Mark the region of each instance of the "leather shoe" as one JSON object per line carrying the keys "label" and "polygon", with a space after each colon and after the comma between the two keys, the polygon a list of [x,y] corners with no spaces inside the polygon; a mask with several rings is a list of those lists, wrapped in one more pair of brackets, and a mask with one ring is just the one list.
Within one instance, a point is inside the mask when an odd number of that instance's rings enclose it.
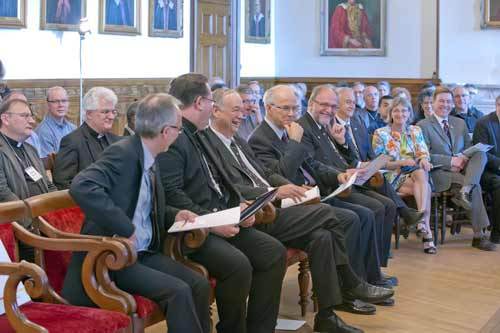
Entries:
{"label": "leather shoe", "polygon": [[392,283],[388,280],[382,278],[382,279],[374,281],[370,281],[370,285],[371,284],[378,287],[382,287],[388,289],[393,289],[393,287]]}
{"label": "leather shoe", "polygon": [[421,222],[424,216],[424,212],[419,211],[415,209],[407,207],[405,207],[400,209],[400,215],[403,219],[406,226],[411,226]]}
{"label": "leather shoe", "polygon": [[451,199],[451,200],[454,204],[463,208],[466,210],[471,210],[472,208],[470,193],[460,192],[454,195]]}
{"label": "leather shoe", "polygon": [[381,302],[373,303],[380,306],[393,306],[395,305],[395,301],[394,298],[391,298],[387,299]]}
{"label": "leather shoe", "polygon": [[318,315],[315,316],[314,325],[314,331],[324,333],[364,333],[364,331],[355,327],[351,326],[347,324],[339,317],[333,313],[330,317],[323,318]]}
{"label": "leather shoe", "polygon": [[393,286],[398,286],[399,282],[397,277],[395,276],[391,276],[386,274],[382,272],[382,279],[387,281]]}
{"label": "leather shoe", "polygon": [[335,310],[347,312],[356,314],[369,315],[375,314],[376,310],[376,308],[374,305],[364,302],[360,300],[356,300],[352,301],[348,300],[344,300],[342,304],[334,306]]}
{"label": "leather shoe", "polygon": [[472,242],[472,246],[481,250],[486,251],[495,251],[496,249],[496,245],[488,240],[487,238],[483,236],[484,237],[478,238],[473,238]]}
{"label": "leather shoe", "polygon": [[392,297],[394,295],[394,291],[390,289],[385,288],[371,285],[365,282],[362,282],[356,287],[346,291],[342,293],[343,298],[349,300],[359,299],[365,302],[370,303],[374,303],[379,302]]}

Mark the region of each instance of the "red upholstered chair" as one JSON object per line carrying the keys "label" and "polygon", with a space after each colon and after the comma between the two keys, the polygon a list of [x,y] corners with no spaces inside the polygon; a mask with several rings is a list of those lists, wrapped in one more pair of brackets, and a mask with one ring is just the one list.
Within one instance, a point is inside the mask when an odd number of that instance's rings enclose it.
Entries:
{"label": "red upholstered chair", "polygon": [[[0,262],[0,275],[7,275],[8,279],[4,289],[4,304],[6,313],[0,316],[0,332],[4,333],[25,332],[63,332],[79,333],[94,332],[119,333],[131,332],[131,321],[129,317],[118,312],[91,308],[73,306],[65,304],[54,304],[30,301],[18,307],[16,297],[18,284],[26,278],[25,287],[32,299],[56,298],[63,303],[66,301],[55,295],[49,284],[45,272],[35,264],[23,261],[19,263]],[[77,242],[68,242],[62,243],[57,240],[46,240],[30,233],[17,223],[8,221],[18,220],[26,216],[26,207],[22,201],[0,203],[0,239],[5,247],[12,262],[17,259],[17,248],[16,237],[20,236],[25,242],[36,247],[42,242],[46,243],[46,247],[52,249],[65,247],[74,250],[85,250],[90,248],[91,244],[87,242],[86,246]],[[113,241],[118,248],[125,252],[123,245]],[[123,259],[123,264],[127,263]]]}
{"label": "red upholstered chair", "polygon": [[[25,203],[36,229],[42,234],[50,238],[63,239],[86,239],[99,240],[103,237],[85,235],[81,235],[80,231],[84,220],[84,214],[70,196],[68,190],[52,192],[25,199]],[[89,296],[98,306],[104,309],[115,310],[130,315],[133,321],[134,332],[143,332],[144,328],[164,320],[164,315],[153,301],[138,295],[131,295],[116,288],[113,292],[119,293],[127,304],[120,307],[110,307],[106,302],[102,302]],[[64,252],[44,251],[38,262],[46,269],[49,280],[55,286],[56,290],[60,290],[71,258],[71,252]],[[201,273],[199,266],[186,259],[180,261]],[[130,258],[136,258],[136,252],[128,248]],[[193,239],[188,237],[190,246],[194,246]],[[114,240],[122,242],[118,237]],[[122,243],[128,247],[127,242]],[[203,239],[198,245],[202,245]],[[103,283],[107,280],[103,277]],[[173,257],[172,253],[167,254]]]}

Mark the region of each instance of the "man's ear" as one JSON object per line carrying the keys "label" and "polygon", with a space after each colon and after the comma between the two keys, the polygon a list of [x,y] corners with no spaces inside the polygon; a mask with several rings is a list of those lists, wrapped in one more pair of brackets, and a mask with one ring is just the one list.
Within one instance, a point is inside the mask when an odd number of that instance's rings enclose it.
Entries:
{"label": "man's ear", "polygon": [[8,114],[6,113],[4,113],[0,115],[1,123],[1,124],[5,124],[8,123]]}

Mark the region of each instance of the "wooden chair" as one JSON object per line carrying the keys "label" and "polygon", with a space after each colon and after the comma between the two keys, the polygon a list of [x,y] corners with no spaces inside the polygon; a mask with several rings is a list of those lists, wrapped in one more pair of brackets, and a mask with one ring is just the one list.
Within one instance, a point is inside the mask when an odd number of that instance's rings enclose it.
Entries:
{"label": "wooden chair", "polygon": [[[470,219],[466,215],[465,210],[459,207],[455,207],[452,209],[449,204],[450,199],[454,196],[454,193],[450,191],[444,191],[442,192],[433,193],[434,203],[434,209],[433,209],[435,224],[435,238],[437,239],[439,224],[441,229],[440,238],[440,243],[444,244],[446,236],[447,219],[447,215],[452,216],[452,222],[450,228],[453,235],[458,227],[456,227],[466,223],[470,223]],[[436,222],[440,220],[440,223]]]}
{"label": "wooden chair", "polygon": [[[70,305],[52,290],[45,273],[40,267],[32,263],[23,261],[19,263],[0,263],[0,275],[9,275],[4,290],[4,302],[6,313],[0,317],[0,333],[23,332],[64,332],[78,333],[93,332],[120,333],[131,332],[131,321],[129,317],[118,312]],[[86,268],[92,265],[92,259],[105,254],[104,248],[112,250],[114,258],[108,261],[114,261],[112,265],[118,268],[126,264],[126,258],[119,253],[126,253],[125,248],[119,242],[104,240],[100,246],[91,241],[71,241],[51,240],[32,234],[15,222],[9,222],[26,217],[26,207],[22,201],[12,202],[0,203],[0,238],[6,249],[9,256],[14,262],[17,258],[16,238],[36,248],[82,251],[88,251],[90,256],[85,262]],[[31,301],[20,306],[17,303],[17,287],[24,279],[26,290],[32,298],[44,300],[41,302],[35,302]],[[54,300],[58,304],[45,303],[46,299]],[[95,292],[99,292],[98,288],[94,288]]]}

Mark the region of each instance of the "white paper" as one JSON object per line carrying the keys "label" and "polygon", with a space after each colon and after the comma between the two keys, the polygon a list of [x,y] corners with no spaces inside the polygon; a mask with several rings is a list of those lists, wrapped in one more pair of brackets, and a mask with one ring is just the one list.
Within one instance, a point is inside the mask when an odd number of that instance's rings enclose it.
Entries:
{"label": "white paper", "polygon": [[305,192],[305,197],[300,199],[300,201],[296,202],[293,199],[289,198],[283,199],[281,203],[281,208],[286,208],[301,204],[308,201],[318,198],[320,198],[320,193],[319,188],[316,186],[311,189]]}
{"label": "white paper", "polygon": [[462,152],[462,154],[470,158],[471,156],[477,152],[486,152],[493,148],[493,145],[489,145],[482,143],[478,143],[468,148]]}
{"label": "white paper", "polygon": [[232,208],[213,213],[208,214],[197,217],[193,223],[182,221],[175,222],[168,231],[168,233],[172,233],[191,230],[214,227],[228,225],[236,225],[239,223],[240,215],[240,206]]}
{"label": "white paper", "polygon": [[[31,300],[24,287],[23,283],[19,283],[17,290],[17,303],[19,306],[28,302]],[[4,275],[0,275],[0,315],[5,314],[4,301],[4,290],[8,277],[9,276]],[[4,246],[2,242],[0,242],[0,262],[10,263],[11,261]]]}
{"label": "white paper", "polygon": [[381,155],[369,163],[367,167],[363,168],[366,170],[364,174],[360,175],[357,179],[355,183],[355,185],[362,185],[367,181],[377,172],[386,165],[386,164],[389,159],[390,158],[386,155]]}
{"label": "white paper", "polygon": [[336,190],[326,197],[322,199],[321,198],[321,202],[324,202],[336,196],[345,190],[353,185],[357,178],[357,173],[354,173],[349,179],[346,183],[340,185]]}
{"label": "white paper", "polygon": [[279,319],[278,317],[276,327],[275,329],[278,330],[293,331],[297,330],[302,327],[305,323],[305,321],[301,320],[297,320]]}

